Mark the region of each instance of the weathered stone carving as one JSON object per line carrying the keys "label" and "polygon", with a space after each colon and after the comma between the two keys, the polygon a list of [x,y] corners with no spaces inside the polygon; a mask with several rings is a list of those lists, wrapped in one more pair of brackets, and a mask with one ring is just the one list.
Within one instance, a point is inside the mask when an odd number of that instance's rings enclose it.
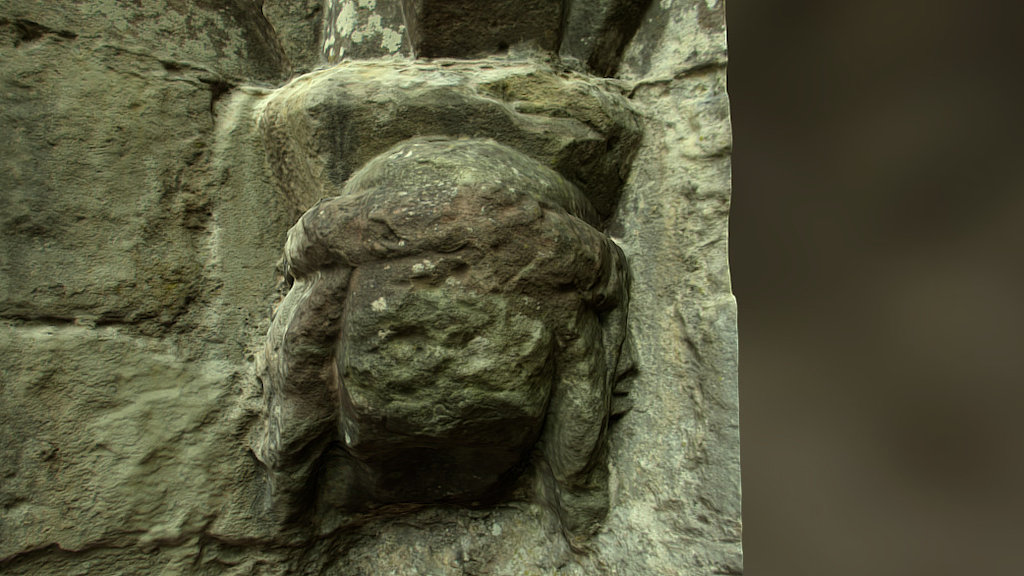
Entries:
{"label": "weathered stone carving", "polygon": [[[622,95],[592,82],[589,76],[528,59],[491,58],[438,64],[409,61],[348,62],[296,78],[259,105],[259,124],[272,174],[284,202],[300,212],[345,186],[339,197],[318,202],[292,229],[286,251],[287,277],[295,282],[274,318],[260,368],[267,404],[255,452],[268,471],[269,506],[277,520],[312,516],[322,527],[346,525],[345,514],[382,513],[382,506],[454,502],[470,505],[533,496],[555,509],[573,546],[595,531],[608,509],[605,431],[617,379],[632,363],[623,353],[628,275],[622,253],[601,230],[614,211],[641,133],[637,117]],[[410,48],[417,56],[480,57],[515,45],[556,52],[564,5],[558,2],[445,3],[392,1],[366,6],[352,2],[327,2],[323,48],[329,61],[374,56],[377,35],[402,39],[388,51]]]}
{"label": "weathered stone carving", "polygon": [[556,508],[570,541],[576,544],[595,530],[608,508],[605,434],[616,380],[631,366],[626,333],[629,275],[622,251],[602,232],[589,201],[559,174],[517,151],[490,140],[430,138],[407,141],[378,156],[353,175],[338,196],[321,200],[290,230],[285,252],[287,274],[294,282],[275,315],[260,367],[267,405],[262,430],[254,451],[266,468],[273,510],[281,518],[318,515],[321,510],[362,512],[390,504],[488,503],[507,494],[525,469],[542,481],[536,495]]}
{"label": "weathered stone carving", "polygon": [[[731,135],[728,111],[723,0],[565,0],[556,27],[534,18],[522,34],[510,20],[475,27],[465,46],[451,31],[474,23],[435,18],[446,2],[393,0],[148,0],[144,2],[0,1],[0,336],[0,574],[321,574],[537,575],[742,573],[735,301],[730,294],[728,248]],[[394,147],[425,136],[493,140],[532,159],[510,166],[547,166],[581,191],[599,215],[600,227],[582,225],[542,191],[498,205],[492,234],[471,236],[455,253],[432,248],[419,255],[335,242],[349,227],[310,243],[304,258],[327,265],[295,273],[296,294],[279,309],[277,339],[293,362],[262,355],[275,304],[281,302],[274,272],[288,229],[321,198],[337,196],[357,172]],[[611,397],[636,401],[636,408],[601,435],[603,416],[577,418],[564,394],[608,393],[614,338],[626,305],[603,309],[573,285],[553,285],[557,260],[531,269],[524,262],[568,221],[577,224],[564,234],[582,267],[608,232],[630,259],[629,319],[637,346],[636,392]],[[473,401],[497,397],[516,427],[492,427],[478,412],[440,441],[411,449],[386,423],[363,413],[410,390],[383,398],[367,366],[409,378],[432,369],[405,359],[438,359],[431,395],[457,399],[455,377],[475,377]],[[350,350],[351,394],[364,410],[347,409],[332,385],[340,350]],[[550,388],[538,425],[539,392],[511,384],[505,396],[486,387],[508,373]],[[506,168],[471,177],[521,191],[543,186]],[[379,343],[377,320],[399,321],[410,308],[434,314]],[[499,335],[511,344],[491,364],[521,356],[521,369],[485,370],[463,358],[488,358]],[[559,509],[578,544],[603,513],[607,472],[608,512],[579,555],[557,534]],[[546,2],[476,2],[491,16]],[[545,221],[509,223],[534,198]],[[413,474],[394,464],[420,454],[448,456],[417,463]],[[323,301],[332,332],[314,322],[318,293]],[[391,247],[382,224],[363,218],[382,246]],[[604,350],[572,344],[572,326]],[[472,458],[491,476],[458,474]],[[493,445],[474,451],[472,435],[494,437]],[[441,435],[447,414],[439,411],[432,435]],[[592,366],[591,373],[574,377],[565,367]],[[526,307],[528,296],[555,315]],[[587,442],[561,443],[575,430]],[[616,373],[630,365],[623,349]],[[378,198],[365,189],[348,197]]]}

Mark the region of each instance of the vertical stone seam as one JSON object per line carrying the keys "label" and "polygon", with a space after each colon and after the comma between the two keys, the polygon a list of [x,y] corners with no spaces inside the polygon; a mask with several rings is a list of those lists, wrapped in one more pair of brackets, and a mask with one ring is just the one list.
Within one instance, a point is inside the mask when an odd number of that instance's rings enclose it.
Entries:
{"label": "vertical stone seam", "polygon": [[295,72],[295,68],[290,59],[280,39],[280,35],[273,23],[266,15],[264,11],[264,0],[256,0],[255,6],[258,10],[259,16],[270,31],[269,38],[272,44],[273,48],[277,50],[281,55],[287,76],[289,78],[293,76]]}
{"label": "vertical stone seam", "polygon": [[559,25],[556,42],[552,53],[556,56],[560,55],[561,46],[567,29],[567,22],[570,10],[570,5],[573,0],[562,0],[560,4],[560,12]]}
{"label": "vertical stone seam", "polygon": [[402,24],[404,28],[403,34],[408,44],[410,53],[413,60],[417,59],[416,47],[413,41],[410,27],[406,11],[406,0],[399,0],[398,3],[402,19]]}

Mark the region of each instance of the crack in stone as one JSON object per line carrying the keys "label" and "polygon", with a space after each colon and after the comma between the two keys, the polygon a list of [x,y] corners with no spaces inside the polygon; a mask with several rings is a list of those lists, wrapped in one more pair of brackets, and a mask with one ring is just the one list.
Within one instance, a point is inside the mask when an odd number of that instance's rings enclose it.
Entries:
{"label": "crack in stone", "polygon": [[30,20],[24,19],[14,19],[0,18],[0,26],[12,26],[15,30],[17,34],[17,39],[15,43],[15,47],[38,40],[48,35],[52,35],[64,39],[76,39],[78,35],[72,31],[54,29]]}

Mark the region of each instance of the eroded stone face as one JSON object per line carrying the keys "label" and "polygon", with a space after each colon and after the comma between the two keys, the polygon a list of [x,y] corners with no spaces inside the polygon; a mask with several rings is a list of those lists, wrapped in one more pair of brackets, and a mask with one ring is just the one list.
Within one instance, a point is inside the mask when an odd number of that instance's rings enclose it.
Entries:
{"label": "eroded stone face", "polygon": [[320,499],[316,508],[361,511],[385,504],[490,501],[503,496],[522,471],[539,461],[551,490],[547,494],[570,534],[589,534],[608,510],[604,437],[616,375],[622,372],[629,270],[620,249],[596,227],[597,216],[583,195],[554,171],[512,149],[488,140],[436,139],[411,140],[384,153],[355,174],[338,197],[325,199],[310,209],[290,231],[285,255],[294,283],[278,310],[267,340],[263,372],[267,406],[262,436],[254,448],[268,470],[276,510],[287,517],[312,513],[311,494]]}
{"label": "eroded stone face", "polygon": [[[442,285],[418,284],[417,270],[433,264],[429,259],[411,259],[381,266],[351,284],[336,360],[341,386],[340,435],[349,454],[381,474],[367,486],[380,501],[479,499],[500,485],[503,474],[521,461],[539,434],[550,395],[553,376],[553,335],[541,316],[539,305],[531,315],[528,300],[467,289],[457,274],[444,276]],[[462,273],[473,275],[475,266]]]}

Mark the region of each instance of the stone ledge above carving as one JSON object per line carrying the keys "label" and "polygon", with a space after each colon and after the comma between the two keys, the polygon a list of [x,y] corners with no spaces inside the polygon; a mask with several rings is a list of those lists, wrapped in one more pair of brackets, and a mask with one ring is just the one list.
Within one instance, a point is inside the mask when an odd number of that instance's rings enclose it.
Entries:
{"label": "stone ledge above carving", "polygon": [[603,220],[610,216],[640,140],[641,126],[626,97],[603,89],[598,82],[573,73],[558,73],[541,63],[495,59],[438,63],[402,61],[350,62],[299,77],[274,93],[264,104],[259,122],[265,139],[269,164],[281,189],[296,210],[295,217],[333,189],[337,189],[364,163],[399,142],[415,136],[435,135],[453,137],[492,138],[549,166],[582,190]]}

